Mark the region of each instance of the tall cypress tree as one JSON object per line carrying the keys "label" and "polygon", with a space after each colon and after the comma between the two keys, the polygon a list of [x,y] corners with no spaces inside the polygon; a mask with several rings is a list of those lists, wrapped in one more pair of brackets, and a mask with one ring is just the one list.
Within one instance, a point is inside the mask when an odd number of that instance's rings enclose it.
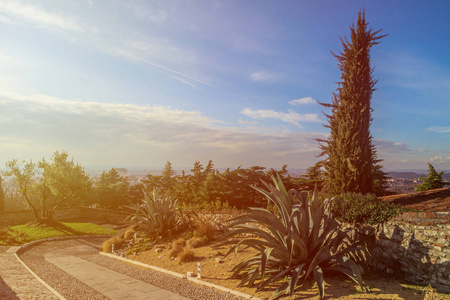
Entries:
{"label": "tall cypress tree", "polygon": [[324,113],[329,123],[325,127],[330,128],[331,134],[327,140],[319,139],[319,146],[322,151],[320,156],[326,156],[323,165],[325,169],[325,186],[327,193],[338,194],[348,192],[373,193],[375,189],[374,183],[383,180],[384,173],[380,172],[379,159],[377,159],[376,149],[372,143],[372,137],[370,133],[371,115],[372,110],[371,105],[372,94],[377,81],[372,78],[373,70],[370,65],[370,50],[372,46],[378,44],[378,40],[385,36],[378,35],[381,30],[373,32],[368,28],[368,24],[365,20],[365,11],[359,13],[356,29],[353,23],[351,28],[350,42],[347,38],[341,39],[343,49],[337,54],[331,54],[336,57],[341,74],[341,80],[336,91],[333,95],[331,104],[319,103],[323,106],[331,109],[330,115]]}

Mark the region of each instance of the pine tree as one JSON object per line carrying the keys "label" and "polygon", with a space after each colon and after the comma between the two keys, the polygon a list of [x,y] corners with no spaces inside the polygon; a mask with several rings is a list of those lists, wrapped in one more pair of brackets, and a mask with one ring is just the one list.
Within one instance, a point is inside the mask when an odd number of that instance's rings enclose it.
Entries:
{"label": "pine tree", "polygon": [[372,76],[373,70],[370,65],[370,50],[373,45],[378,44],[378,40],[385,36],[377,35],[381,30],[372,32],[365,20],[365,11],[359,13],[356,29],[354,24],[350,27],[351,33],[350,41],[345,38],[340,40],[344,49],[337,54],[331,53],[336,57],[341,74],[341,80],[330,104],[319,103],[323,106],[331,109],[331,115],[325,114],[328,120],[328,124],[323,126],[330,128],[331,134],[327,140],[319,139],[321,152],[320,156],[326,156],[326,160],[322,161],[325,174],[325,190],[332,194],[339,194],[347,192],[356,192],[365,194],[374,192],[374,181],[379,180],[385,180],[385,175],[381,170],[370,132],[370,126],[372,119],[371,114],[372,110],[371,105],[372,94],[376,83]]}
{"label": "pine tree", "polygon": [[449,182],[445,182],[441,176],[445,173],[443,172],[439,172],[439,173],[435,170],[434,166],[429,163],[428,164],[429,168],[428,172],[428,176],[423,178],[419,178],[424,181],[423,182],[422,184],[416,186],[416,191],[425,191],[435,189],[442,188],[445,186],[450,184]]}

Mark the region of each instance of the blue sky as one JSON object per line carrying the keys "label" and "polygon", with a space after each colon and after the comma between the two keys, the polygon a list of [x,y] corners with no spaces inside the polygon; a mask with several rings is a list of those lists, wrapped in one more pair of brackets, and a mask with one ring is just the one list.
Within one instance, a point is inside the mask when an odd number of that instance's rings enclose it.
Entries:
{"label": "blue sky", "polygon": [[389,35],[371,50],[374,77],[379,80],[372,101],[374,119],[371,129],[380,156],[386,169],[426,169],[429,161],[439,170],[450,169],[450,54],[448,13],[450,6],[448,1],[121,1],[8,1],[0,1],[0,123],[0,163],[16,158],[23,160],[49,158],[54,151],[64,149],[83,165],[161,167],[169,160],[175,167],[191,167],[195,161],[213,161],[217,167],[260,166],[279,168],[286,163],[289,168],[307,168],[317,161],[318,148],[315,139],[328,137],[321,108],[315,101],[330,102],[340,76],[335,58],[329,53],[341,50],[340,37],[348,36],[351,23],[356,21],[358,13],[364,7],[370,27]]}

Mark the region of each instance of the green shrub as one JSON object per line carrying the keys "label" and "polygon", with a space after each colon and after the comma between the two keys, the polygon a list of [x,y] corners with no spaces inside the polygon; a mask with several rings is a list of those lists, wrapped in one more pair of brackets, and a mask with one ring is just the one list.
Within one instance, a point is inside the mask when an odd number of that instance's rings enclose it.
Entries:
{"label": "green shrub", "polygon": [[[263,182],[267,190],[253,187],[262,194],[277,207],[280,216],[264,208],[251,208],[250,213],[231,219],[229,226],[232,230],[223,236],[224,241],[221,245],[234,244],[226,255],[237,251],[240,245],[251,247],[258,251],[257,255],[241,262],[233,268],[233,278],[242,278],[239,286],[247,285],[251,287],[257,285],[258,291],[278,281],[289,278],[280,284],[274,295],[275,298],[283,293],[292,296],[297,285],[302,283],[312,275],[319,288],[320,297],[323,298],[325,285],[323,277],[325,271],[335,271],[342,272],[360,285],[362,289],[369,289],[362,280],[359,267],[351,258],[353,253],[358,253],[364,250],[350,240],[348,233],[351,229],[344,231],[339,230],[339,223],[331,217],[331,203],[333,199],[325,199],[321,205],[315,192],[310,202],[307,192],[287,191],[280,177],[273,179],[274,185]],[[246,236],[238,241],[228,239],[234,236]]]}
{"label": "green shrub", "polygon": [[402,206],[380,200],[377,196],[370,194],[365,195],[357,193],[346,193],[338,196],[332,205],[332,210],[333,214],[337,220],[348,223],[369,224],[376,224],[383,223],[388,221],[400,213],[409,210]]}
{"label": "green shrub", "polygon": [[173,200],[169,197],[159,197],[155,189],[153,192],[153,197],[148,196],[148,194],[144,193],[145,197],[141,205],[131,206],[125,206],[135,211],[127,218],[134,223],[139,225],[139,229],[151,237],[160,237],[158,236],[166,237],[179,230],[183,224],[182,212],[177,209],[177,201]]}

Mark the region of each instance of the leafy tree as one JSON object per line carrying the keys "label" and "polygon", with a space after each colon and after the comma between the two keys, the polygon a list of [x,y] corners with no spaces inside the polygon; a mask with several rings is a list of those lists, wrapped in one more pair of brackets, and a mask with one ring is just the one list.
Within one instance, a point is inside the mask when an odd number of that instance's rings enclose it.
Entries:
{"label": "leafy tree", "polygon": [[120,176],[119,172],[113,167],[110,171],[106,172],[104,171],[100,176],[98,181],[96,181],[94,186],[95,190],[96,202],[100,204],[101,207],[111,209],[116,209],[121,206],[129,203],[129,199],[130,185],[127,177],[123,176]]}
{"label": "leafy tree", "polygon": [[422,184],[416,186],[416,191],[424,191],[441,188],[445,187],[446,185],[450,185],[450,183],[443,180],[442,176],[444,173],[443,171],[438,173],[435,169],[434,166],[429,163],[428,164],[429,167],[428,172],[428,176],[419,179],[424,180]]}
{"label": "leafy tree", "polygon": [[49,162],[43,159],[36,164],[31,161],[27,163],[25,161],[21,164],[16,160],[9,161],[5,164],[9,169],[2,174],[13,177],[17,184],[19,191],[23,196],[28,205],[32,209],[38,223],[53,223],[53,213],[61,206],[86,197],[88,189],[91,184],[90,178],[85,172],[83,167],[79,164],[69,159],[68,155],[65,151],[60,152],[56,151]]}
{"label": "leafy tree", "polygon": [[325,185],[326,191],[332,194],[339,194],[347,192],[354,192],[366,194],[374,192],[374,182],[380,175],[379,160],[377,159],[376,150],[373,144],[369,128],[372,120],[371,114],[372,110],[371,105],[372,94],[376,83],[372,76],[373,70],[370,65],[370,50],[372,46],[378,44],[378,40],[385,36],[378,36],[379,30],[374,32],[368,28],[368,24],[365,19],[365,12],[360,12],[358,17],[357,26],[351,25],[351,37],[350,42],[347,38],[341,39],[343,50],[337,54],[331,53],[337,58],[342,80],[333,96],[332,104],[319,103],[323,106],[331,109],[331,115],[325,114],[328,120],[328,125],[323,126],[330,128],[331,134],[327,140],[319,139],[321,152],[320,156],[328,156],[322,163],[325,170]]}

